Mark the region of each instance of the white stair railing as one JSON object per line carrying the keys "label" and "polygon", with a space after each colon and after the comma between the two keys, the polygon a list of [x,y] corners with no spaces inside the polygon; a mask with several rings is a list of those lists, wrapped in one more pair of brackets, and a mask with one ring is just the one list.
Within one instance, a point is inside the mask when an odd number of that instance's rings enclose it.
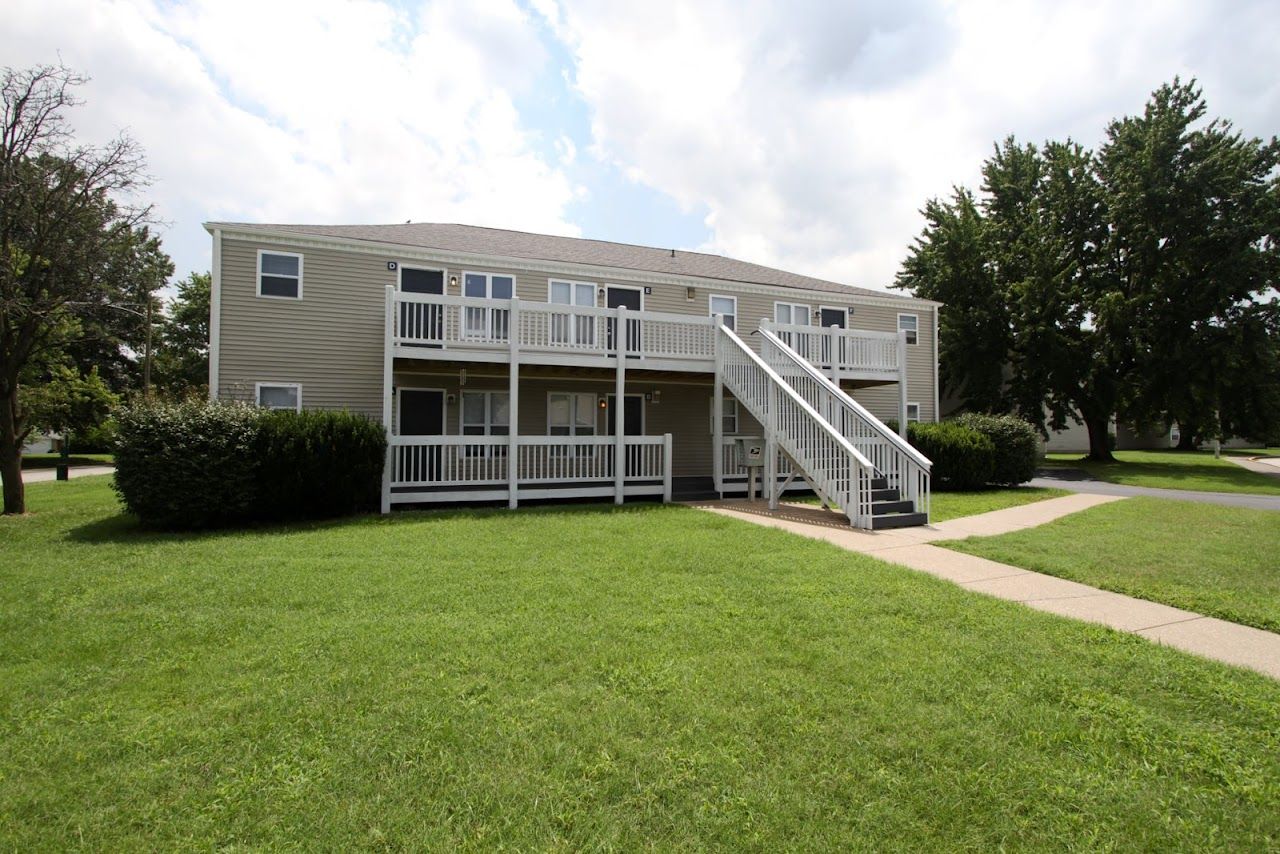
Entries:
{"label": "white stair railing", "polygon": [[834,382],[802,357],[771,331],[761,328],[762,343],[761,356],[765,363],[790,386],[834,428],[867,458],[882,477],[899,490],[903,498],[913,501],[916,511],[929,514],[931,461],[918,451],[846,393]]}
{"label": "white stair railing", "polygon": [[[773,449],[770,439],[802,470],[822,499],[840,508],[855,526],[871,528],[871,482],[875,470],[869,460],[830,424],[794,389],[732,331],[718,323],[716,354],[721,380],[729,391],[765,427],[767,447]],[[771,464],[766,470],[766,488],[776,497],[776,477],[770,483]],[[765,462],[776,464],[776,458]]]}

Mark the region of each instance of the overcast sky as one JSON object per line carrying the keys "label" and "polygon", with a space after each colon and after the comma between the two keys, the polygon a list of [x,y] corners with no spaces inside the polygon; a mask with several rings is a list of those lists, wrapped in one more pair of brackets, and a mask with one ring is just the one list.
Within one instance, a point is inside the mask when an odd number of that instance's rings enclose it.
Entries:
{"label": "overcast sky", "polygon": [[1094,147],[1110,118],[1140,111],[1151,89],[1177,75],[1199,78],[1211,110],[1253,137],[1280,134],[1280,18],[1274,0],[1066,2],[739,0],[657,3],[596,0],[355,0],[148,2],[144,0],[7,0],[0,24],[0,57],[13,67],[61,61],[93,78],[71,120],[84,141],[101,141],[123,129],[146,150],[166,245],[181,274],[210,266],[205,220],[342,223],[425,221],[459,222],[714,252],[865,287],[886,288],[922,224],[919,207],[957,183],[972,185],[994,141],[1011,133],[1028,142],[1069,136]]}

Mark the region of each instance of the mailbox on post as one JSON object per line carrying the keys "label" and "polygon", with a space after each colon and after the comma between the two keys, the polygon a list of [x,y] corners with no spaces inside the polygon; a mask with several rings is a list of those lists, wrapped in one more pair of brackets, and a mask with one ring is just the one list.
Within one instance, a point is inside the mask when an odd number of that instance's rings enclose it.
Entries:
{"label": "mailbox on post", "polygon": [[748,500],[754,500],[755,496],[757,478],[764,463],[764,439],[757,437],[738,437],[736,441],[738,453],[743,465],[748,469],[747,490]]}

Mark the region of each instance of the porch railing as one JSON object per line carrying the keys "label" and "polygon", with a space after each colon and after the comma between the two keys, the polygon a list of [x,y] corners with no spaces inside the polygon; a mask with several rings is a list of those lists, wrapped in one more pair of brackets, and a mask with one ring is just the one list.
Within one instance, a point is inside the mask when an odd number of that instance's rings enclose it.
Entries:
{"label": "porch railing", "polygon": [[[516,436],[514,472],[511,466],[511,436],[448,436],[391,436],[391,490],[416,490],[410,500],[447,500],[459,490],[494,491],[494,498],[504,497],[513,483],[517,489],[538,488],[540,495],[559,485],[570,491],[590,486],[612,488],[617,481],[618,439],[611,436]],[[622,481],[626,495],[660,495],[669,501],[671,489],[671,435],[626,436],[622,446]],[[437,496],[426,499],[419,493],[435,491]],[[599,488],[590,494],[603,494]]]}
{"label": "porch railing", "polygon": [[484,299],[426,294],[396,293],[394,343],[398,345],[450,349],[497,349],[510,347],[512,335],[521,353],[560,353],[616,357],[619,338],[617,324],[621,321],[627,323],[626,353],[629,357],[708,362],[714,360],[714,327],[711,317],[642,311],[631,312],[612,309],[510,300]]}
{"label": "porch railing", "polygon": [[804,325],[779,324],[763,320],[759,328],[772,332],[800,356],[821,369],[830,370],[834,364],[838,371],[896,373],[899,369],[898,335],[886,332],[877,332],[831,327],[826,328]]}

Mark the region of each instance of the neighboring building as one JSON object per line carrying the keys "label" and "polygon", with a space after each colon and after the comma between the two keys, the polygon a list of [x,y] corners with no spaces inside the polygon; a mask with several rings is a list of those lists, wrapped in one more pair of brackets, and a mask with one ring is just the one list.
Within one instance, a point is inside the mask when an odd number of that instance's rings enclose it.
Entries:
{"label": "neighboring building", "polygon": [[[744,452],[763,444],[763,481],[772,500],[784,486],[808,485],[862,526],[888,527],[887,513],[928,510],[928,462],[884,426],[883,420],[937,420],[937,303],[861,289],[712,255],[459,225],[309,226],[206,223],[213,240],[210,394],[274,407],[346,409],[367,414],[389,426],[390,447],[385,507],[391,504],[587,496],[690,496],[745,492]],[[893,516],[894,525],[919,522],[915,516]]]}

